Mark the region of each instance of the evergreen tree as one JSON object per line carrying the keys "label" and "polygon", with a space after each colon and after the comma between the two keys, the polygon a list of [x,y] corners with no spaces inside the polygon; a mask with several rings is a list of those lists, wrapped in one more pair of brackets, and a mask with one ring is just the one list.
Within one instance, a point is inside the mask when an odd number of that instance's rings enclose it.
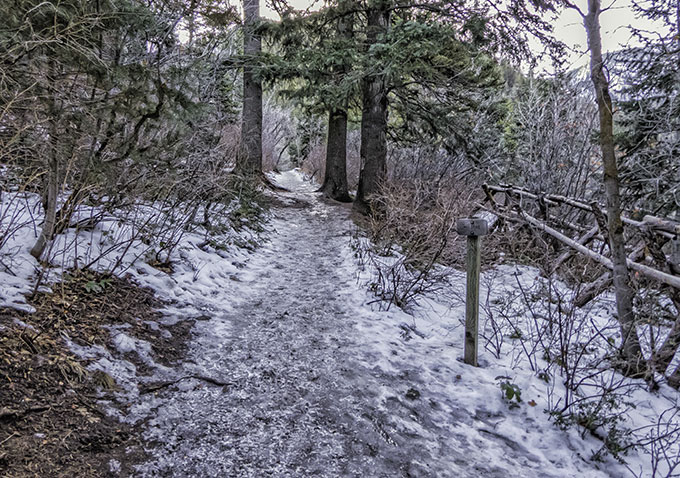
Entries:
{"label": "evergreen tree", "polygon": [[[423,143],[455,153],[469,148],[475,141],[467,135],[475,121],[472,113],[487,101],[501,83],[500,71],[494,56],[501,51],[517,59],[530,59],[525,36],[515,27],[522,24],[524,31],[544,37],[549,27],[537,13],[551,7],[543,2],[515,2],[502,8],[491,2],[431,2],[413,5],[377,1],[366,3],[367,17],[379,33],[372,35],[369,27],[366,34],[367,48],[364,55],[362,129],[362,168],[355,206],[359,212],[371,212],[371,196],[379,193],[386,172],[387,137],[395,143]],[[549,45],[559,51],[560,45],[553,42]]]}
{"label": "evergreen tree", "polygon": [[619,52],[613,58],[622,75],[623,85],[620,92],[621,99],[617,104],[621,111],[617,141],[623,152],[621,174],[627,205],[631,208],[647,209],[654,214],[666,215],[677,214],[680,210],[680,163],[677,159],[680,153],[680,1],[676,0],[634,2],[634,6],[639,13],[665,26],[665,34],[650,36],[641,30],[635,32],[642,45]]}
{"label": "evergreen tree", "polygon": [[[330,106],[328,116],[328,128],[324,179],[320,189],[328,197],[343,202],[350,202],[351,198],[348,193],[347,174],[347,142],[348,108],[349,98],[341,94],[338,103]],[[347,61],[352,55],[341,55],[352,47],[353,14],[343,11],[352,5],[350,1],[345,1],[340,4],[337,22],[337,31],[336,52],[342,53],[331,68],[331,74],[343,77],[350,71],[351,67]]]}
{"label": "evergreen tree", "polygon": [[354,33],[356,4],[349,0],[343,0],[316,13],[298,12],[286,8],[281,24],[270,24],[267,33],[274,42],[273,52],[263,63],[264,74],[269,81],[278,83],[278,93],[284,98],[292,101],[309,115],[324,115],[328,116],[325,173],[321,189],[327,197],[344,202],[351,200],[348,193],[346,163],[348,110],[356,99],[358,87],[358,51]]}
{"label": "evergreen tree", "polygon": [[361,145],[360,149],[361,165],[357,194],[354,204],[354,209],[363,214],[371,212],[371,196],[379,193],[386,174],[387,149],[388,101],[388,75],[390,63],[387,53],[389,44],[388,37],[391,10],[389,0],[369,0],[367,7],[366,42],[362,88]]}
{"label": "evergreen tree", "polygon": [[237,160],[237,171],[248,176],[254,175],[262,172],[262,81],[257,66],[261,52],[261,34],[259,30],[260,23],[259,8],[259,0],[244,0],[243,41],[244,64],[243,69],[243,101],[241,131],[241,144],[239,156]]}
{"label": "evergreen tree", "polygon": [[[219,54],[221,41],[205,41],[194,36],[194,43],[187,45],[178,41],[178,26],[188,12],[187,5],[159,1],[119,0],[100,2],[65,0],[57,3],[28,0],[12,0],[0,3],[0,64],[3,72],[0,90],[0,157],[12,167],[39,178],[45,216],[40,235],[32,251],[34,256],[41,257],[49,240],[68,226],[72,212],[85,200],[104,203],[110,208],[127,201],[126,194],[152,196],[181,178],[190,183],[187,167],[195,167],[194,153],[212,161],[221,132],[215,125],[227,115],[217,101],[216,75],[210,64]],[[213,29],[220,37],[216,23],[230,23],[234,13],[219,1],[193,2],[203,29]]]}

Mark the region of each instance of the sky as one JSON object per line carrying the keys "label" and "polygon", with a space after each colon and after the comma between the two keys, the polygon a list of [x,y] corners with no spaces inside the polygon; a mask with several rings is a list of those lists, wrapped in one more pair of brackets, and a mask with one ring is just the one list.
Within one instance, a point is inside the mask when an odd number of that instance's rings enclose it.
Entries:
{"label": "sky", "polygon": [[[625,45],[632,45],[636,42],[631,36],[628,26],[633,25],[638,28],[653,30],[657,27],[646,19],[636,18],[631,7],[631,0],[616,0],[612,3],[603,0],[603,7],[611,5],[610,9],[601,15],[601,29],[603,48],[605,52],[619,49]],[[565,9],[555,23],[554,33],[557,38],[572,48],[566,65],[574,68],[586,65],[589,60],[586,45],[586,34],[580,14],[574,10]],[[273,19],[278,19],[278,14],[265,6],[265,0],[260,0],[262,16]],[[303,9],[308,8],[312,1],[308,0],[288,0],[295,9]],[[587,0],[582,0],[573,0],[583,11],[587,11]],[[532,42],[532,48],[539,52],[543,49],[538,42]],[[317,0],[315,7],[319,7],[324,3]],[[549,69],[547,62],[543,68]]]}
{"label": "sky", "polygon": [[[631,0],[616,0],[611,9],[603,13],[600,18],[603,49],[606,52],[616,50],[628,45],[639,44],[632,36],[628,26],[632,25],[639,29],[655,30],[659,27],[645,18],[637,18],[632,10]],[[568,9],[563,11],[555,25],[554,30],[555,36],[573,49],[568,61],[574,67],[586,65],[589,60],[586,44],[586,34],[580,14],[574,10]],[[587,11],[586,0],[576,0],[576,4],[584,11]],[[605,6],[609,4],[602,2]]]}

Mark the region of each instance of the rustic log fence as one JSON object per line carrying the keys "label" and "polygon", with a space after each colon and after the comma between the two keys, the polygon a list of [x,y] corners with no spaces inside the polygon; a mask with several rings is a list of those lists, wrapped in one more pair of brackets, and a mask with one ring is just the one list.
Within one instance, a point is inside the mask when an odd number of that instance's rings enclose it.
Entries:
{"label": "rustic log fence", "polygon": [[[486,198],[480,207],[506,220],[528,224],[534,229],[550,236],[569,248],[558,257],[550,269],[555,272],[575,254],[579,253],[601,264],[611,271],[612,263],[604,246],[599,252],[588,246],[596,240],[605,245],[608,237],[605,207],[595,202],[589,202],[556,194],[540,194],[510,184],[492,185],[484,184],[483,189]],[[634,229],[637,234],[630,234],[636,242],[628,245],[628,265],[630,269],[651,280],[670,287],[675,290],[673,295],[678,295],[680,288],[680,222],[645,214],[640,221],[624,214],[622,221],[627,229]],[[575,301],[576,305],[583,306],[607,289],[611,282],[611,272],[606,272],[593,282],[585,286]],[[559,216],[551,214],[551,209],[562,207],[572,208],[589,217],[590,225],[576,224],[565,219],[563,214]],[[538,208],[541,218],[535,217],[528,213],[524,206],[529,201]]]}

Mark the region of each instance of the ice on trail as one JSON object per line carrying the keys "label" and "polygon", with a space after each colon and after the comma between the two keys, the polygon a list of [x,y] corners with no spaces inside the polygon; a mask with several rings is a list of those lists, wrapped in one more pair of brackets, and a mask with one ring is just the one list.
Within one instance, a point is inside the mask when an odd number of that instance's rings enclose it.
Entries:
{"label": "ice on trail", "polygon": [[[215,276],[207,319],[197,322],[187,359],[170,372],[164,371],[157,379],[183,379],[157,393],[141,395],[126,420],[144,422],[150,460],[138,467],[139,476],[328,477],[589,477],[624,476],[624,468],[608,461],[600,471],[586,458],[602,444],[553,427],[543,412],[545,385],[529,373],[521,375],[483,355],[485,368],[472,368],[459,362],[462,351],[461,308],[415,318],[397,310],[381,311],[357,279],[357,265],[349,245],[349,209],[322,201],[299,172],[291,171],[272,178],[276,183],[293,192],[281,193],[290,207],[274,207],[270,239],[237,271]],[[540,405],[510,410],[501,397],[496,377],[512,374],[521,386],[525,400],[535,399]],[[209,291],[208,284],[182,282],[185,297]],[[407,341],[402,326],[413,322],[422,333]],[[205,268],[215,267],[204,256]]]}

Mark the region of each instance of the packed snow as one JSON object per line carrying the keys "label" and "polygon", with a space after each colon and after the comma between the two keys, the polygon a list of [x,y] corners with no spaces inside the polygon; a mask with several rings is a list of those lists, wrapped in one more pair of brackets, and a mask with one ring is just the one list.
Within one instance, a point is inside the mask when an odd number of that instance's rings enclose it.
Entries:
{"label": "packed snow", "polygon": [[[145,261],[145,244],[135,241],[123,252],[126,271],[168,301],[163,320],[165,325],[197,317],[186,359],[170,367],[155,364],[149,344],[128,335],[125,329],[111,327],[112,346],[121,352],[134,353],[156,372],[146,382],[171,384],[148,394],[141,390],[133,363],[115,358],[103,347],[83,347],[68,343],[76,354],[94,360],[90,368],[107,371],[120,383],[117,403],[101,403],[121,420],[142,425],[149,459],[137,467],[137,476],[334,477],[605,477],[652,476],[652,464],[646,453],[630,452],[625,466],[606,455],[600,463],[590,459],[603,442],[572,427],[564,431],[554,425],[546,411],[564,387],[559,377],[540,377],[542,363],[528,364],[518,344],[497,348],[480,337],[480,368],[462,364],[465,275],[451,270],[446,291],[420,300],[406,312],[394,307],[387,309],[366,288],[373,271],[356,259],[352,244],[353,227],[347,207],[324,201],[300,171],[293,170],[270,177],[290,192],[277,192],[264,243],[250,253],[234,247],[226,251],[205,246],[199,233],[185,233],[172,257],[173,271],[164,273]],[[29,215],[37,216],[37,198],[27,195],[21,200],[32,206],[27,212],[6,212],[18,203],[3,195],[3,218],[15,217],[15,230],[2,249],[13,262],[0,270],[0,305],[23,309],[40,265],[27,253],[36,233]],[[485,272],[482,279],[482,335],[486,330],[493,303],[507,305],[519,282],[527,291],[540,279],[535,269],[504,264]],[[635,390],[637,409],[626,418],[634,428],[653,424],[662,412],[677,407],[677,393],[664,386],[658,394]],[[590,311],[597,320],[609,321],[612,305],[601,300]],[[86,241],[101,243],[103,231],[125,229],[113,221],[98,226],[97,238],[90,231]],[[521,401],[508,400],[503,384],[521,390]],[[66,233],[59,247],[64,250],[80,242]],[[71,264],[78,251],[70,251],[62,263]],[[109,469],[114,476],[122,467],[113,461]],[[532,327],[528,319],[520,327]]]}

